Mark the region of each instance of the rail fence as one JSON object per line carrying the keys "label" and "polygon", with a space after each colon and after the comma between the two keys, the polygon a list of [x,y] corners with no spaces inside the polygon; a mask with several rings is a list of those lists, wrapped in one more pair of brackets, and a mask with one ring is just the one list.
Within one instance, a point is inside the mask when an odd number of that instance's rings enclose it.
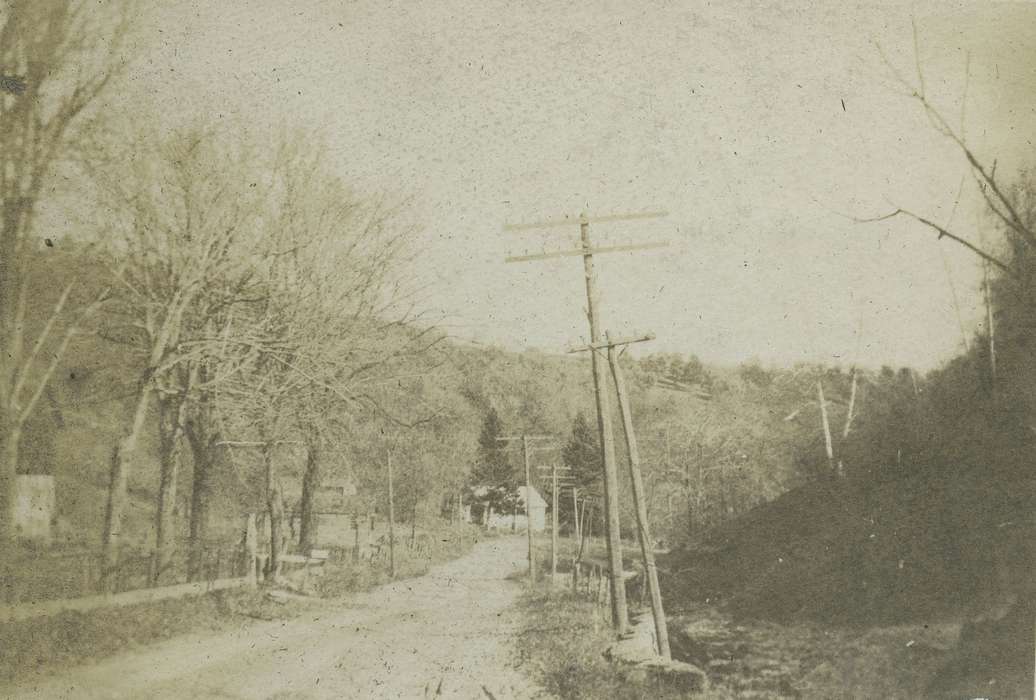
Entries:
{"label": "rail fence", "polygon": [[[611,603],[611,570],[607,561],[591,558],[573,561],[571,574],[573,592],[591,600],[601,607],[608,607]],[[628,600],[638,600],[641,607],[645,604],[646,588],[643,584],[644,578],[638,570],[627,570],[622,573]]]}
{"label": "rail fence", "polygon": [[[256,584],[268,576],[270,555],[267,543],[259,544],[255,516],[248,515],[244,537],[232,544],[222,540],[203,540],[192,563],[187,541],[178,542],[170,558],[156,578],[152,580],[153,552],[123,547],[114,568],[104,571],[101,548],[47,549],[26,548],[0,559],[0,623],[28,619],[74,610],[83,611],[102,607],[152,601]],[[279,557],[278,573],[307,575],[327,563],[378,566],[388,563],[390,549],[388,534],[367,543],[336,547],[300,553],[288,541]],[[403,533],[395,538],[397,554],[407,552],[409,556],[430,557],[433,541],[428,533],[418,532],[412,536]]]}
{"label": "rail fence", "polygon": [[25,550],[3,558],[0,562],[0,602],[8,605],[87,596],[104,592],[119,593],[147,588],[246,576],[245,548],[241,545],[228,545],[222,542],[204,542],[201,547],[196,575],[189,576],[189,555],[186,547],[178,547],[153,586],[151,580],[153,554],[149,551],[125,549],[120,552],[117,564],[105,575],[100,548],[83,548],[61,551],[41,551]]}

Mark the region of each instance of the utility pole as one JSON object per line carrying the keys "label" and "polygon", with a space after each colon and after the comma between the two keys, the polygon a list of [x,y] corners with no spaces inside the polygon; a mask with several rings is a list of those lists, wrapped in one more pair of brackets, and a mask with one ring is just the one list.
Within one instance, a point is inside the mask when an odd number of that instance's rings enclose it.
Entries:
{"label": "utility pole", "polygon": [[394,496],[393,483],[392,460],[391,452],[389,452],[387,458],[388,495],[389,505],[389,542],[390,564],[390,578],[394,579],[396,575],[396,568],[394,552],[395,547],[394,526]]}
{"label": "utility pole", "polygon": [[530,453],[532,449],[552,449],[550,448],[534,448],[529,445],[531,440],[552,440],[552,436],[523,435],[514,437],[498,437],[497,440],[502,442],[521,441],[522,446],[526,486],[525,499],[525,505],[527,524],[529,579],[534,583],[536,579],[536,565],[531,517],[531,507],[532,487],[530,463]]}
{"label": "utility pole", "polygon": [[573,516],[573,532],[575,540],[578,542],[580,535],[579,508],[578,507],[578,487],[572,485],[572,492]]}
{"label": "utility pole", "polygon": [[[584,498],[582,510],[585,517],[583,528],[581,533],[582,537],[580,544],[578,555],[578,561],[581,561],[587,544],[592,547],[593,521],[596,501]],[[589,513],[586,511],[588,503],[590,508]]]}
{"label": "utility pole", "polygon": [[588,350],[593,353],[605,349],[615,385],[626,444],[640,544],[646,577],[651,599],[651,606],[659,653],[661,657],[667,660],[671,658],[666,620],[663,609],[654,554],[654,544],[651,540],[645,493],[640,465],[639,452],[633,425],[629,399],[616,347],[655,339],[653,334],[631,338],[613,339],[606,331],[604,343],[592,344],[574,351]]}
{"label": "utility pole", "polygon": [[[603,389],[606,382],[605,371],[596,353],[590,353],[603,462],[604,503],[609,563],[613,625],[620,636],[627,632],[628,618],[623,572],[617,474],[609,405]],[[583,262],[591,345],[601,341],[599,322],[599,295],[593,261],[593,254],[659,248],[667,246],[668,242],[655,242],[636,245],[593,247],[590,236],[590,223],[597,223],[649,219],[667,216],[667,212],[645,212],[588,218],[584,212],[579,218],[549,221],[531,224],[505,225],[504,231],[518,231],[556,227],[567,227],[579,223],[581,245],[580,249],[510,257],[505,262],[523,262],[581,255]]]}
{"label": "utility pole", "polygon": [[628,450],[629,464],[640,542],[650,596],[659,654],[666,660],[671,659],[666,619],[663,608],[652,541],[650,537],[650,533],[646,502],[640,466],[639,453],[633,426],[630,404],[622,372],[615,349],[616,344],[611,341],[610,335],[606,333],[608,358],[616,388],[621,417]]}
{"label": "utility pole", "polygon": [[557,554],[558,546],[557,541],[559,521],[558,522],[559,489],[561,485],[568,485],[559,483],[559,469],[563,471],[570,471],[570,468],[559,468],[556,462],[547,467],[538,467],[542,470],[550,469],[551,475],[552,521],[551,540],[551,563],[552,585],[557,573]]}

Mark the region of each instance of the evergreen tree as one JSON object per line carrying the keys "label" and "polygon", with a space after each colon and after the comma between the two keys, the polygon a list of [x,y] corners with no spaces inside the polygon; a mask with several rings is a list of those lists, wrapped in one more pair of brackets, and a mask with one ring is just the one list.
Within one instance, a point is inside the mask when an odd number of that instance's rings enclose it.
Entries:
{"label": "evergreen tree", "polygon": [[602,472],[602,460],[596,426],[591,423],[584,412],[579,412],[574,418],[570,436],[562,451],[562,456],[564,464],[571,469],[571,474],[577,486],[581,489],[592,488],[600,480]]}
{"label": "evergreen tree", "polygon": [[491,407],[485,417],[478,440],[476,463],[472,473],[472,481],[471,485],[473,489],[485,488],[489,490],[483,498],[494,512],[503,513],[511,512],[517,500],[515,473],[506,450],[506,444],[497,439],[503,436],[503,424],[495,408]]}

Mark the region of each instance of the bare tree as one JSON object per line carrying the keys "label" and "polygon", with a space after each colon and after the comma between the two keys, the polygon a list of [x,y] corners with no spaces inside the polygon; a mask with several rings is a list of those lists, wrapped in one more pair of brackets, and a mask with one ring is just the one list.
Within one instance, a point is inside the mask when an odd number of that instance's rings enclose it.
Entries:
{"label": "bare tree", "polygon": [[[1004,186],[997,178],[997,164],[995,159],[991,165],[983,161],[968,142],[965,126],[965,110],[970,69],[965,66],[959,127],[952,125],[947,117],[933,104],[928,93],[918,45],[918,33],[915,21],[912,25],[914,41],[915,76],[912,81],[893,65],[879,45],[877,48],[890,73],[905,95],[919,104],[929,123],[935,131],[955,144],[967,163],[970,175],[982,196],[988,212],[1003,226],[1012,245],[1028,248],[1036,247],[1036,233],[1030,220],[1017,205],[1009,187]],[[901,207],[889,213],[872,218],[853,218],[859,223],[878,222],[901,216],[911,218],[936,232],[939,240],[946,238],[966,248],[989,264],[1012,276],[1017,274],[1008,261],[1003,260],[979,243],[974,242],[969,236],[952,231],[927,217]]]}
{"label": "bare tree", "polygon": [[190,399],[199,382],[199,364],[195,362],[169,372],[179,381],[179,386],[165,385],[158,393],[165,398],[159,401],[159,434],[160,478],[155,517],[156,540],[149,579],[155,586],[170,564],[175,527],[175,511],[179,478],[182,465],[183,441],[187,423],[187,415]]}
{"label": "bare tree", "polygon": [[[69,322],[67,306],[72,285],[67,286],[50,312],[50,318],[36,337],[26,337],[25,324],[29,275],[28,260],[36,245],[35,226],[47,183],[63,162],[72,158],[82,142],[88,108],[98,100],[118,69],[117,52],[128,27],[128,14],[86,2],[44,2],[33,0],[13,0],[0,7],[0,223],[0,542],[14,539],[14,485],[22,431],[61,360],[76,329],[76,313]],[[64,318],[64,334],[58,320]]]}
{"label": "bare tree", "polygon": [[[160,535],[152,575],[156,579],[167,561],[181,435],[203,440],[187,403],[192,400],[202,405],[221,377],[223,349],[234,307],[250,298],[253,275],[241,251],[251,249],[261,196],[248,171],[251,162],[247,152],[221,144],[204,131],[186,131],[156,144],[146,158],[132,158],[132,179],[116,174],[103,182],[115,205],[116,216],[110,254],[117,267],[112,271],[116,291],[109,326],[137,352],[137,393],[129,424],[113,453],[103,540],[104,572],[109,575],[117,564],[127,477],[153,403],[159,403],[162,453],[162,475],[155,526]],[[195,459],[195,481],[205,474]]]}
{"label": "bare tree", "polygon": [[306,444],[307,458],[302,481],[302,544],[315,542],[314,496],[320,487],[327,457],[340,451],[335,445],[347,440],[352,420],[377,413],[402,424],[415,408],[394,413],[385,390],[416,371],[410,362],[437,345],[441,338],[432,327],[415,328],[417,292],[406,280],[412,229],[399,223],[398,209],[385,206],[384,201],[363,201],[332,173],[317,147],[304,145],[300,137],[282,140],[272,169],[275,182],[267,202],[262,243],[256,250],[253,264],[264,291],[261,300],[237,318],[229,343],[240,353],[254,353],[247,370],[225,386],[218,406],[225,423],[244,439],[258,436],[266,464],[267,505],[271,526],[271,564],[277,561],[283,504],[282,480],[274,472],[273,447],[288,441]]}

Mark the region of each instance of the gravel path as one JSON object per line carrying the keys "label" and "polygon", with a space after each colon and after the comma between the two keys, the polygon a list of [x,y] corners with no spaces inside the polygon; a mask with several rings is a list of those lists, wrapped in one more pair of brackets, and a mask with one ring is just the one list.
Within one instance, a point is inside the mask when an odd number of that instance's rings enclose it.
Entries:
{"label": "gravel path", "polygon": [[92,665],[72,668],[44,680],[0,689],[1,697],[50,698],[464,698],[544,698],[543,694],[513,666],[512,637],[519,626],[511,607],[519,593],[519,586],[505,577],[525,568],[525,542],[521,537],[480,542],[466,557],[439,566],[423,577],[393,583],[324,609],[310,610],[295,620],[254,624],[236,632],[185,636],[115,656]]}

